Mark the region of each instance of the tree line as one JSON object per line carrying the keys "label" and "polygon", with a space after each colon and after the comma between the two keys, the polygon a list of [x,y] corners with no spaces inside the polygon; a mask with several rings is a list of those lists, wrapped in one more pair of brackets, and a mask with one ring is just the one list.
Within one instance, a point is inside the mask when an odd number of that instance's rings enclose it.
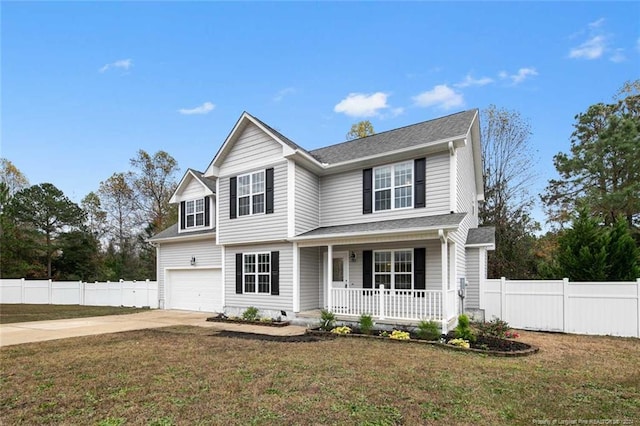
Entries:
{"label": "tree line", "polygon": [[0,159],[0,277],[17,278],[96,281],[156,279],[156,250],[146,242],[148,238],[177,221],[177,210],[169,205],[169,200],[177,185],[178,164],[172,156],[161,150],[152,155],[140,149],[130,161],[131,170],[115,173],[82,199],[79,205],[73,202],[51,183],[43,183],[30,186],[27,178],[7,159]]}

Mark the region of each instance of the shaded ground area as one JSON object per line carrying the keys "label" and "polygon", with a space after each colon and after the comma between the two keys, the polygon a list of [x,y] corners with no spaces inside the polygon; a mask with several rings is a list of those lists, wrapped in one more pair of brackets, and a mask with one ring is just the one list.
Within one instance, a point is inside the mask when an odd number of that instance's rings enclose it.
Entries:
{"label": "shaded ground area", "polygon": [[97,316],[129,314],[149,310],[146,308],[138,308],[95,306],[65,305],[29,304],[0,304],[0,324],[8,324],[12,323],[75,318],[83,318]]}
{"label": "shaded ground area", "polygon": [[394,344],[378,339],[322,339],[308,344],[223,337],[204,327],[179,326],[4,347],[0,349],[0,424],[163,424],[223,424],[227,425],[336,424],[398,425],[403,424],[531,424],[536,421],[636,421],[640,416],[640,339],[632,339],[521,332],[521,340],[541,347],[540,353],[525,358],[495,358],[423,345]]}
{"label": "shaded ground area", "polygon": [[257,340],[271,342],[287,342],[291,343],[310,342],[316,342],[322,340],[320,339],[332,338],[331,336],[323,337],[319,337],[306,334],[293,336],[283,336],[263,334],[231,331],[221,331],[214,334],[212,336],[236,338],[250,340]]}

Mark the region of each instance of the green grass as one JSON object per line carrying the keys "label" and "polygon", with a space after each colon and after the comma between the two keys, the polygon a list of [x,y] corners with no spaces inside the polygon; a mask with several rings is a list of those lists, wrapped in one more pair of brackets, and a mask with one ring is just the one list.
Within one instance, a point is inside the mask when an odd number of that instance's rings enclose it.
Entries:
{"label": "green grass", "polygon": [[0,424],[71,424],[138,425],[209,424],[242,425],[320,425],[507,424],[532,424],[536,421],[630,421],[640,418],[640,339],[633,339],[522,332],[521,340],[540,346],[540,353],[524,358],[497,358],[428,346],[375,340],[346,338],[306,343],[263,342],[214,336],[211,329],[192,327],[173,327],[11,346],[0,349]]}
{"label": "green grass", "polygon": [[0,304],[0,324],[6,324],[22,322],[64,319],[111,315],[117,315],[134,313],[144,311],[149,309],[118,307],[96,306],[64,305],[46,305],[24,304]]}

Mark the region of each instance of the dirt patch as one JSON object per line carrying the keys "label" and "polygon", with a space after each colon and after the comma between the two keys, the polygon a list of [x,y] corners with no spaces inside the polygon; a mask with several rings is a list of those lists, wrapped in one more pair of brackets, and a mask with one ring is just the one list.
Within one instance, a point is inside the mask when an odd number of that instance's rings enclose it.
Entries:
{"label": "dirt patch", "polygon": [[276,342],[305,343],[310,342],[316,342],[327,338],[331,338],[331,336],[325,337],[307,334],[292,336],[279,336],[254,333],[250,333],[230,331],[223,331],[213,334],[213,336],[222,337],[226,337],[253,340]]}

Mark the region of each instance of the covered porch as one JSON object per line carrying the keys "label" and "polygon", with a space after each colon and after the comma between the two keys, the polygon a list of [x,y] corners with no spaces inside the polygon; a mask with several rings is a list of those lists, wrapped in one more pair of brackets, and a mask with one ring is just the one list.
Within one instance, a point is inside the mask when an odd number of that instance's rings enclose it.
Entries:
{"label": "covered porch", "polygon": [[464,214],[452,214],[372,223],[321,228],[296,238],[294,242],[294,277],[298,278],[294,286],[294,311],[304,317],[319,315],[321,309],[325,309],[348,321],[357,321],[361,314],[371,315],[378,322],[416,324],[422,320],[438,320],[445,330],[458,313],[457,269],[459,261],[456,252],[456,243],[453,237]]}

